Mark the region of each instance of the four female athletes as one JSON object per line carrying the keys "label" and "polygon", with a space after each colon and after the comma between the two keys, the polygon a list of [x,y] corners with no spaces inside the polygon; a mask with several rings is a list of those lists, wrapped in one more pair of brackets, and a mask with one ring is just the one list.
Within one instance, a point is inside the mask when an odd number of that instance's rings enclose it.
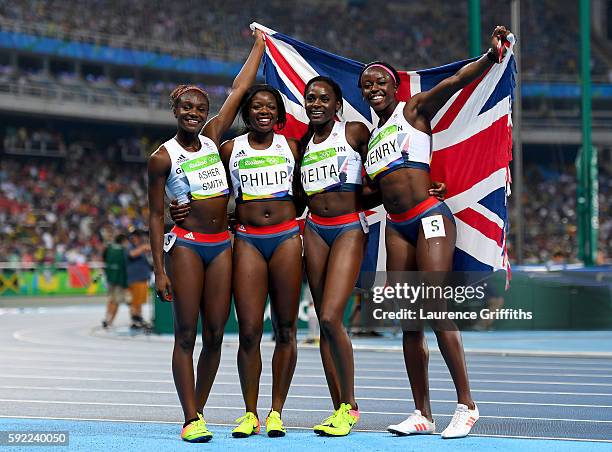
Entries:
{"label": "four female athletes", "polygon": [[[355,399],[352,346],[342,323],[344,309],[357,278],[365,244],[362,193],[362,164],[379,191],[388,214],[387,239],[387,269],[396,270],[450,271],[455,239],[454,219],[445,204],[434,197],[428,170],[431,153],[431,119],[454,93],[483,74],[493,63],[494,51],[471,63],[429,91],[414,96],[405,104],[394,99],[400,79],[393,67],[381,62],[367,64],[358,80],[364,98],[379,116],[379,124],[371,134],[363,123],[335,121],[343,102],[340,87],[330,78],[318,77],[308,82],[304,95],[310,130],[300,143],[273,132],[285,124],[285,109],[279,93],[267,84],[244,88],[252,83],[263,44],[258,31],[256,44],[219,115],[205,125],[198,146],[196,138],[205,121],[203,93],[196,88],[174,94],[174,110],[180,127],[174,140],[180,146],[175,153],[163,147],[152,156],[149,164],[152,242],[155,256],[156,291],[162,296],[175,295],[175,346],[173,372],[186,420],[182,436],[186,441],[207,441],[213,436],[206,428],[201,414],[219,363],[222,329],[229,311],[229,279],[231,275],[239,326],[238,368],[246,410],[232,434],[241,438],[260,432],[257,403],[261,365],[260,344],[266,298],[270,296],[276,343],[273,360],[272,406],[265,423],[268,436],[285,436],[281,415],[296,364],[296,325],[302,267],[301,250],[294,201],[306,200],[310,210],[304,232],[304,253],[306,269],[322,332],[320,352],[335,412],[313,429],[320,435],[345,436],[360,417]],[[388,428],[396,434],[433,433],[427,378],[427,349],[422,331],[404,333],[404,355],[417,409],[406,421]],[[459,405],[443,437],[466,436],[479,415],[471,396],[459,332],[435,332],[457,389]],[[163,185],[172,199],[183,194],[174,178],[191,191],[190,207],[170,208],[174,219],[187,229],[173,227],[174,235],[166,235],[171,286],[162,266]],[[237,115],[237,96],[241,94],[240,111],[248,132],[218,147],[222,127],[209,125]],[[198,381],[194,394],[191,358],[198,309],[204,321],[204,345],[198,366]],[[230,185],[237,203],[237,220],[232,267],[225,215]],[[509,32],[498,26],[493,37],[494,48]],[[426,230],[433,218],[439,223],[437,235]],[[376,152],[384,145],[393,152]]]}

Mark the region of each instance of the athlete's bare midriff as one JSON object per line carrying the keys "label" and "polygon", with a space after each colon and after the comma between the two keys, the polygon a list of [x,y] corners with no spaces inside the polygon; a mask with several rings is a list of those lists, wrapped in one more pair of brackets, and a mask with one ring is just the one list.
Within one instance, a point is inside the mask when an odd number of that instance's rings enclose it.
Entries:
{"label": "athlete's bare midriff", "polygon": [[390,173],[382,177],[380,181],[380,188],[382,193],[383,205],[388,213],[397,214],[403,213],[414,207],[429,197],[428,189],[431,185],[431,179],[429,173],[424,170],[412,168],[401,168]]}
{"label": "athlete's bare midriff", "polygon": [[196,200],[191,200],[191,209],[189,214],[180,226],[188,230],[196,232],[213,234],[223,232],[228,230],[227,212],[228,196],[219,196],[210,199]]}
{"label": "athlete's bare midriff", "polygon": [[360,192],[325,192],[323,193],[315,194],[309,198],[309,211],[316,215],[323,217],[332,217],[344,215],[360,210]]}
{"label": "athlete's bare midriff", "polygon": [[280,200],[278,201],[250,201],[237,204],[236,210],[238,222],[245,225],[256,226],[270,226],[286,222],[286,221],[295,220],[296,216],[296,211],[294,203],[290,200]]}

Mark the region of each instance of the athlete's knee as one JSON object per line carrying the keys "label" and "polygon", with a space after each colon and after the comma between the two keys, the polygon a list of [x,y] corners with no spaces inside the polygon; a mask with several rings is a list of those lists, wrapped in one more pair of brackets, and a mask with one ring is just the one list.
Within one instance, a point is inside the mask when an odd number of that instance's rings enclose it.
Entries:
{"label": "athlete's knee", "polygon": [[248,351],[259,347],[263,333],[262,328],[258,327],[249,327],[245,328],[243,327],[239,333],[240,346]]}
{"label": "athlete's knee", "polygon": [[175,343],[182,349],[186,351],[193,351],[195,345],[197,334],[197,328],[185,327],[181,327],[175,326]]}
{"label": "athlete's knee", "polygon": [[425,336],[423,330],[404,330],[403,333],[403,341],[409,343],[413,346],[425,346]]}
{"label": "athlete's knee", "polygon": [[209,351],[216,351],[220,349],[222,345],[223,340],[224,332],[223,328],[213,327],[208,326],[203,334],[203,338],[204,348]]}
{"label": "athlete's knee", "polygon": [[284,344],[288,344],[292,342],[296,342],[296,323],[290,321],[288,322],[277,322],[275,330],[276,335],[275,336],[277,343]]}
{"label": "athlete's knee", "polygon": [[452,324],[452,327],[447,324],[442,324],[442,326],[437,328],[432,326],[434,333],[438,342],[442,341],[449,342],[456,342],[461,343],[461,337],[456,325]]}
{"label": "athlete's knee", "polygon": [[343,328],[342,320],[336,316],[330,315],[326,313],[322,313],[319,319],[320,328],[322,333],[328,337],[337,335],[342,332]]}

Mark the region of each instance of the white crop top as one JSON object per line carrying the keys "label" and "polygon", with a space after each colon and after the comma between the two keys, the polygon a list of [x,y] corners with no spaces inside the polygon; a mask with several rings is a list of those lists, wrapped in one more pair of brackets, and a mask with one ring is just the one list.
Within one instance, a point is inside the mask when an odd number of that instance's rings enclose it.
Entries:
{"label": "white crop top", "polygon": [[399,102],[391,116],[385,124],[373,130],[368,145],[367,157],[364,163],[366,171],[372,180],[378,180],[383,176],[399,168],[417,168],[429,171],[429,166],[431,158],[431,137],[427,134],[412,127],[405,118],[403,112],[405,102]]}
{"label": "white crop top", "polygon": [[176,199],[182,204],[189,202],[189,195],[195,200],[228,195],[229,189],[225,169],[221,161],[218,150],[213,141],[203,135],[199,135],[201,146],[198,152],[186,151],[174,137],[163,144],[168,153],[171,160],[171,170],[166,182],[165,190],[167,195],[170,199]]}
{"label": "white crop top", "polygon": [[235,138],[232,152],[229,163],[231,179],[234,195],[237,202],[256,200],[273,200],[290,199],[293,194],[292,184],[295,160],[286,138],[279,134],[274,134],[273,141],[269,148],[262,150],[256,150],[251,147],[248,141],[248,133]]}
{"label": "white crop top", "polygon": [[301,180],[304,190],[308,196],[323,192],[336,191],[355,191],[362,183],[362,163],[360,154],[353,149],[346,139],[346,122],[335,122],[329,137],[321,143],[315,144],[312,138],[306,147],[301,167]]}

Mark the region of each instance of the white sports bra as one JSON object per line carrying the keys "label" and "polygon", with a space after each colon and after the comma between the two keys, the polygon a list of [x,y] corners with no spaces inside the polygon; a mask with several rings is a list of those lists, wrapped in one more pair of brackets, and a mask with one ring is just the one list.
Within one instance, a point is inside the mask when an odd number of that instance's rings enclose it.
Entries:
{"label": "white sports bra", "polygon": [[306,147],[301,166],[301,180],[305,193],[310,196],[321,192],[340,191],[355,191],[362,185],[362,163],[360,154],[353,149],[346,139],[346,122],[335,122],[329,137],[321,143],[315,144],[312,137]]}
{"label": "white sports bra", "polygon": [[189,202],[189,195],[195,200],[228,195],[229,189],[225,169],[221,161],[218,150],[214,142],[203,135],[199,135],[201,146],[198,152],[186,151],[174,137],[163,144],[168,153],[171,160],[171,170],[166,182],[165,188],[167,196],[171,199],[177,199],[180,204]]}
{"label": "white sports bra", "polygon": [[248,141],[248,133],[235,138],[232,152],[229,163],[232,186],[236,202],[259,200],[276,200],[291,199],[293,192],[292,186],[295,160],[286,138],[279,134],[274,134],[273,142],[269,148],[262,150],[256,150],[251,147]]}
{"label": "white sports bra", "polygon": [[403,112],[405,102],[400,102],[386,123],[380,127],[375,128],[372,133],[368,145],[368,151],[364,166],[370,178],[375,181],[387,174],[400,168],[416,168],[429,171],[431,156],[431,137],[427,134],[412,127],[405,118]]}

